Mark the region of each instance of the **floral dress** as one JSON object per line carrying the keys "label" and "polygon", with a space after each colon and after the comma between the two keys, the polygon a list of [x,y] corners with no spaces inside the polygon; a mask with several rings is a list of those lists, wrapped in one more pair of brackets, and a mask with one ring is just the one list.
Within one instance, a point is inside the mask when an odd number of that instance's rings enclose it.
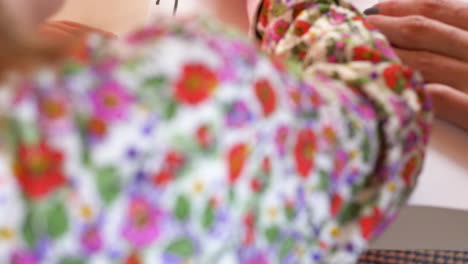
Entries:
{"label": "floral dress", "polygon": [[137,263],[162,264],[196,264],[353,263],[372,238],[376,237],[395,217],[414,186],[423,161],[430,117],[430,107],[419,75],[401,64],[382,35],[369,26],[353,8],[338,1],[265,0],[259,16],[258,32],[263,36],[262,47],[270,56],[264,55],[248,41],[210,22],[189,21],[172,25],[154,25],[143,28],[117,41],[91,36],[75,46],[68,59],[57,68],[43,67],[29,76],[10,75],[0,90],[0,263],[29,264]]}

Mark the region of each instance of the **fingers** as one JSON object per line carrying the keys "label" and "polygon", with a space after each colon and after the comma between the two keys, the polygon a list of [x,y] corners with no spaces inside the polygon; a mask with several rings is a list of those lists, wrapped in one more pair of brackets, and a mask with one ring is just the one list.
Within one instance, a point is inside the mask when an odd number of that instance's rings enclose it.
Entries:
{"label": "fingers", "polygon": [[406,64],[422,72],[424,78],[427,83],[438,83],[445,84],[458,89],[464,92],[468,92],[468,63],[451,58],[429,52],[413,51],[399,49],[395,49],[396,52],[403,61]]}
{"label": "fingers", "polygon": [[39,33],[43,36],[49,39],[56,40],[63,40],[69,38],[70,36],[69,32],[68,32],[57,26],[49,23],[42,25],[39,29]]}
{"label": "fingers", "polygon": [[372,10],[370,13],[375,14],[377,13],[382,15],[400,17],[414,15],[418,15],[433,19],[463,29],[468,29],[468,25],[466,22],[468,19],[468,3],[464,1],[454,0],[387,0],[376,5],[377,8]]}
{"label": "fingers", "polygon": [[42,25],[39,30],[42,35],[51,39],[56,40],[60,40],[64,41],[71,40],[78,38],[90,33],[97,33],[109,38],[115,37],[115,35],[109,32],[104,31],[96,28],[73,22],[65,21],[55,21],[53,22],[49,22]]}
{"label": "fingers", "polygon": [[58,23],[64,26],[80,31],[84,33],[89,33],[91,32],[98,33],[105,36],[110,37],[116,37],[116,35],[110,32],[97,28],[79,23],[71,21],[59,21],[55,22]]}
{"label": "fingers", "polygon": [[451,88],[447,86],[435,84],[431,84],[426,86],[432,99],[434,109],[437,117],[444,119],[453,123],[467,130],[468,130],[468,95],[464,93]]}
{"label": "fingers", "polygon": [[468,47],[468,32],[458,28],[430,19],[420,16],[394,17],[377,15],[368,17],[368,21],[379,29],[389,39],[392,44],[398,48],[410,50],[416,50],[436,53],[465,61],[468,61],[468,52],[466,47]]}

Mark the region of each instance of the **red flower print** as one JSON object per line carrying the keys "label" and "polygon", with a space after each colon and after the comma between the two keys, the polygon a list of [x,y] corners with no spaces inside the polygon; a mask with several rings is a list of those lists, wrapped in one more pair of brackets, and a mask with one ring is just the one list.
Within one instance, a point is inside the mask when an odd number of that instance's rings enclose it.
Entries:
{"label": "red flower print", "polygon": [[259,15],[258,20],[260,24],[264,27],[266,27],[268,24],[268,13],[270,9],[270,0],[264,0],[263,2],[263,6]]}
{"label": "red flower print", "polygon": [[318,92],[315,91],[311,93],[309,97],[309,100],[312,105],[312,106],[317,107],[321,106],[323,104],[323,100],[320,96]]}
{"label": "red flower print", "polygon": [[180,152],[176,151],[169,151],[166,156],[165,161],[167,167],[174,169],[180,169],[183,165],[185,161],[185,159],[183,155]]}
{"label": "red flower print", "polygon": [[280,156],[284,156],[286,151],[286,143],[288,138],[289,132],[289,128],[285,126],[282,126],[277,129],[275,137],[275,141],[277,149],[280,155]]}
{"label": "red flower print", "polygon": [[294,155],[296,167],[299,174],[302,178],[307,178],[314,167],[314,162],[316,147],[316,138],[314,134],[311,130],[306,130],[306,129],[299,132],[294,150]]}
{"label": "red flower print", "polygon": [[260,80],[255,83],[255,92],[258,99],[262,107],[265,118],[272,114],[275,110],[276,108],[277,100],[276,95],[273,88],[268,80],[264,79]]}
{"label": "red flower print", "polygon": [[260,180],[258,179],[252,179],[250,185],[253,192],[260,192],[262,189],[262,184]]}
{"label": "red flower print", "polygon": [[311,26],[311,24],[305,21],[299,20],[294,23],[294,34],[297,36],[301,36],[308,32]]}
{"label": "red flower print", "polygon": [[216,197],[212,197],[211,199],[210,197],[209,203],[210,207],[215,208],[219,205],[219,199]]}
{"label": "red flower print", "polygon": [[395,64],[386,68],[383,73],[387,86],[398,93],[403,91],[409,84],[409,79],[411,78],[412,74],[412,69],[410,68],[404,68],[400,65]]}
{"label": "red flower print", "polygon": [[93,118],[88,121],[88,123],[87,128],[91,135],[95,136],[99,138],[100,138],[104,137],[107,133],[107,124],[102,120],[98,118]]}
{"label": "red flower print", "polygon": [[286,72],[286,67],[287,69],[286,62],[286,58],[283,53],[283,55],[271,55],[270,58],[273,65],[280,73],[282,73]]}
{"label": "red flower print", "polygon": [[328,248],[329,246],[326,242],[322,241],[319,242],[319,247],[324,250]]}
{"label": "red flower print", "polygon": [[299,107],[301,102],[301,93],[297,92],[299,91],[294,90],[289,92],[289,96],[294,104],[295,107]]}
{"label": "red flower print", "polygon": [[228,156],[229,178],[229,183],[234,184],[237,180],[241,174],[244,167],[249,154],[249,149],[247,145],[242,143],[234,146],[229,150]]}
{"label": "red flower print", "polygon": [[20,186],[21,186],[26,195],[34,199],[40,199],[46,196],[65,183],[66,181],[63,171],[63,163],[64,157],[62,153],[51,148],[44,141],[36,145],[22,145],[19,149],[19,154],[15,163],[14,164],[14,171]]}
{"label": "red flower print", "polygon": [[265,157],[262,162],[262,171],[267,174],[269,174],[271,171],[271,162],[269,157]]}
{"label": "red flower print", "polygon": [[419,167],[419,161],[418,157],[412,157],[405,165],[402,173],[402,177],[404,181],[407,186],[412,186],[415,176],[415,174]]}
{"label": "red flower print", "polygon": [[374,208],[373,213],[371,216],[365,217],[360,220],[360,225],[362,233],[364,239],[369,240],[371,239],[376,229],[383,218],[383,214],[381,212],[378,208]]}
{"label": "red flower print", "polygon": [[272,38],[274,41],[278,41],[279,40],[284,36],[288,29],[290,25],[287,21],[283,20],[278,20],[273,26]]}
{"label": "red flower print", "polygon": [[293,18],[296,18],[300,13],[306,9],[306,3],[300,3],[296,5],[293,8]]}
{"label": "red flower print", "polygon": [[162,166],[162,169],[154,175],[153,179],[153,183],[158,186],[165,186],[171,181],[175,178],[177,172],[181,169],[185,162],[185,160],[184,156],[180,153],[176,151],[169,151],[166,155],[164,162]]}
{"label": "red flower print", "polygon": [[332,126],[325,126],[323,130],[323,133],[324,137],[328,142],[333,144],[333,143],[337,142],[337,134]]}
{"label": "red flower print", "polygon": [[72,45],[71,46],[69,50],[69,54],[68,56],[76,61],[81,63],[84,64],[88,64],[91,59],[91,50],[88,46],[87,42],[88,38],[81,38]]}
{"label": "red flower print", "polygon": [[153,179],[153,183],[158,186],[166,186],[174,177],[174,172],[166,167],[165,167],[155,175]]}
{"label": "red flower print", "polygon": [[245,225],[246,233],[244,239],[244,243],[245,245],[249,245],[253,243],[255,238],[255,233],[254,231],[256,218],[254,214],[250,212],[244,218],[244,227]]}
{"label": "red flower print", "polygon": [[376,63],[376,62],[380,62],[382,60],[382,56],[379,51],[368,46],[362,45],[363,46],[358,46],[354,48],[353,53],[354,51],[354,55],[353,60],[360,61],[370,61]]}
{"label": "red flower print", "polygon": [[177,99],[181,102],[192,105],[196,105],[200,103],[209,98],[218,85],[218,80],[216,74],[212,71],[206,66],[202,64],[188,64],[183,67],[182,75],[176,83],[175,86],[175,95]]}
{"label": "red flower print", "polygon": [[210,147],[213,143],[213,136],[211,132],[210,128],[208,125],[204,125],[200,127],[199,127],[196,132],[196,137],[198,144],[201,148],[206,149]]}
{"label": "red flower print", "polygon": [[352,18],[354,19],[353,20],[357,21],[361,21],[366,28],[372,30],[376,29],[373,25],[368,22],[367,21],[367,20],[360,16],[356,16]]}
{"label": "red flower print", "polygon": [[138,253],[133,253],[129,256],[128,256],[124,263],[125,264],[140,264],[142,263],[138,255],[136,254]]}
{"label": "red flower print", "polygon": [[336,217],[340,211],[344,201],[343,199],[340,195],[336,194],[334,194],[331,200],[331,213],[333,217]]}
{"label": "red flower print", "polygon": [[42,102],[40,107],[41,113],[43,113],[45,117],[51,120],[56,120],[61,118],[65,116],[67,112],[67,108],[65,104],[66,103],[61,100],[53,99],[54,98],[50,98],[45,100]]}

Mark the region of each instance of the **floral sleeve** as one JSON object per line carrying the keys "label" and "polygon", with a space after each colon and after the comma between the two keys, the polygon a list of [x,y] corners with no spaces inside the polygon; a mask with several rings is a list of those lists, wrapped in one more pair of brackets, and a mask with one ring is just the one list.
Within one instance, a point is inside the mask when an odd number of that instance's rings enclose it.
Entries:
{"label": "floral sleeve", "polygon": [[[353,263],[372,237],[378,234],[395,215],[412,187],[420,167],[426,137],[427,111],[419,81],[396,61],[347,64],[350,44],[335,44],[346,49],[338,64],[305,54],[295,61],[291,44],[299,33],[291,34],[287,25],[273,41],[265,40],[265,45],[271,53],[289,54],[289,61],[265,56],[247,41],[210,23],[189,21],[169,26],[159,24],[143,28],[120,40],[107,41],[95,36],[87,38],[73,49],[68,60],[55,69],[44,67],[27,76],[18,75],[2,85],[0,99],[0,263],[29,264],[137,263],[158,264],[271,264],[315,263],[338,264]],[[276,1],[271,9],[289,24],[297,6]],[[339,25],[331,27],[324,12],[321,34],[340,37]],[[388,71],[394,79],[384,79],[380,74]],[[395,84],[395,91],[387,87]],[[308,40],[303,45],[313,46]]]}
{"label": "floral sleeve", "polygon": [[[339,215],[346,215],[352,211],[354,216],[346,220],[359,222],[363,237],[366,241],[380,233],[397,214],[399,208],[403,206],[414,185],[421,170],[429,134],[429,125],[432,117],[430,104],[420,75],[402,64],[393,51],[386,38],[371,25],[366,22],[365,17],[351,5],[341,0],[264,0],[258,18],[257,31],[261,38],[262,49],[274,56],[288,60],[303,81],[313,86],[317,83],[317,78],[334,84],[323,88],[317,87],[319,94],[328,97],[329,104],[339,103],[342,116],[346,117],[344,111],[353,99],[361,102],[350,110],[358,114],[360,121],[345,120],[349,128],[354,127],[361,133],[369,130],[369,122],[376,120],[376,126],[369,137],[379,145],[378,158],[372,161],[374,166],[372,171],[364,176],[363,183],[359,188],[354,187],[350,190],[352,194],[343,200],[334,198],[332,200]],[[353,140],[353,133],[348,131],[348,135],[339,132],[343,150],[350,151],[348,143]],[[302,99],[299,105],[310,110],[318,107],[304,104],[304,96],[298,96]],[[352,164],[353,153],[348,153],[347,166]],[[366,155],[366,148],[360,148],[358,155]],[[323,120],[330,117],[321,115],[316,120]],[[340,180],[331,177],[332,181],[339,185]],[[365,142],[360,142],[361,147],[365,146]],[[346,221],[340,223],[345,226]]]}

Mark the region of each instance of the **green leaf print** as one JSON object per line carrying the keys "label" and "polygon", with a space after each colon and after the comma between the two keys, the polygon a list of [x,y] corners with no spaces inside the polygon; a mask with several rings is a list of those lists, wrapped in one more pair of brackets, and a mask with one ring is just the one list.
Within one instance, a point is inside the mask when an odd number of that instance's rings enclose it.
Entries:
{"label": "green leaf print", "polygon": [[86,119],[82,116],[77,114],[75,117],[75,122],[76,122],[80,138],[81,144],[81,146],[83,146],[81,153],[81,158],[82,162],[86,167],[90,166],[91,162],[91,158],[89,149],[87,146],[87,130]]}
{"label": "green leaf print", "polygon": [[47,212],[47,233],[53,238],[58,238],[63,235],[67,231],[69,226],[68,219],[64,205],[61,203],[57,203],[51,207]]}
{"label": "green leaf print", "polygon": [[181,258],[186,259],[194,255],[194,245],[192,241],[186,238],[182,238],[173,242],[167,247],[166,252],[170,254]]}
{"label": "green leaf print", "polygon": [[37,236],[36,232],[34,228],[34,216],[32,212],[30,210],[26,217],[25,221],[23,225],[23,230],[22,228],[24,238],[27,244],[31,247],[33,247],[37,241]]}
{"label": "green leaf print", "polygon": [[330,4],[326,3],[328,4],[323,4],[321,3],[317,6],[319,6],[319,9],[321,13],[325,13],[329,11],[330,9]]}
{"label": "green leaf print", "polygon": [[213,207],[209,204],[208,204],[203,214],[202,225],[205,229],[207,229],[211,228],[214,222],[215,218],[215,211]]}
{"label": "green leaf print", "polygon": [[153,88],[158,88],[166,84],[167,83],[167,79],[163,76],[155,76],[157,77],[150,78],[144,81],[142,88],[147,89],[151,89],[155,91],[157,90]]}
{"label": "green leaf print", "polygon": [[166,120],[170,120],[173,119],[177,112],[178,105],[176,101],[172,99],[168,102],[168,103],[165,110],[164,116]]}
{"label": "green leaf print", "polygon": [[296,77],[302,76],[303,72],[303,68],[304,69],[301,63],[296,60],[291,59],[287,59],[286,62],[287,67],[290,73],[291,73]]}
{"label": "green leaf print", "polygon": [[230,187],[229,190],[229,203],[231,204],[235,203],[236,199],[236,192],[234,188],[232,187]]}
{"label": "green leaf print", "polygon": [[281,3],[273,3],[273,5],[270,12],[272,16],[280,16],[288,11],[290,9],[287,6]]}
{"label": "green leaf print", "polygon": [[84,68],[80,65],[75,63],[68,62],[64,64],[62,72],[65,75],[73,75],[78,73],[82,71],[83,69]]}
{"label": "green leaf print", "polygon": [[63,264],[85,264],[85,261],[81,259],[77,258],[65,258],[58,263]]}
{"label": "green leaf print", "polygon": [[404,77],[400,77],[400,79],[399,77],[395,86],[395,90],[397,94],[402,94],[402,93],[405,89],[407,81],[406,80]]}
{"label": "green leaf print", "polygon": [[289,239],[284,240],[281,245],[279,253],[280,260],[282,260],[288,256],[289,254],[293,249],[295,245],[295,241],[291,238],[287,238]]}
{"label": "green leaf print", "polygon": [[265,235],[269,243],[273,243],[278,239],[279,235],[279,228],[277,226],[273,226],[268,228],[265,230]]}
{"label": "green leaf print", "polygon": [[357,203],[348,203],[350,204],[346,204],[341,211],[341,213],[338,218],[338,222],[341,224],[344,224],[348,222],[357,217],[361,209],[361,205]]}
{"label": "green leaf print", "polygon": [[364,139],[364,141],[361,146],[362,150],[363,161],[367,163],[370,159],[370,149],[371,147],[370,142],[368,137],[366,136]]}
{"label": "green leaf print", "polygon": [[320,171],[319,174],[320,179],[319,182],[319,189],[321,190],[328,191],[329,187],[329,182],[330,178],[329,177],[329,173],[325,171]]}
{"label": "green leaf print", "polygon": [[185,196],[182,195],[177,199],[174,213],[178,220],[184,221],[188,219],[190,214],[190,203],[189,199]]}
{"label": "green leaf print", "polygon": [[294,207],[286,206],[285,208],[285,212],[286,216],[289,221],[293,220],[296,215],[296,213]]}
{"label": "green leaf print", "polygon": [[117,173],[116,169],[112,167],[101,169],[97,170],[97,185],[101,198],[105,203],[106,205],[110,205],[118,196],[121,190],[121,185],[120,178]]}

